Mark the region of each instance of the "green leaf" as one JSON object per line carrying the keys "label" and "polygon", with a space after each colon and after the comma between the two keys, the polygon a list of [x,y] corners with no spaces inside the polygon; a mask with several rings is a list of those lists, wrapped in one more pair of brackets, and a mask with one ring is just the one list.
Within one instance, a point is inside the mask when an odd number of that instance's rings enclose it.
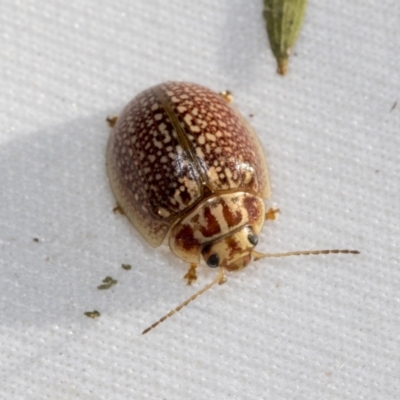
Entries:
{"label": "green leaf", "polygon": [[295,43],[299,33],[303,20],[306,8],[307,0],[264,0],[264,16],[266,23],[271,49],[277,61],[278,67],[277,72],[283,76],[287,71],[287,64],[291,49]]}

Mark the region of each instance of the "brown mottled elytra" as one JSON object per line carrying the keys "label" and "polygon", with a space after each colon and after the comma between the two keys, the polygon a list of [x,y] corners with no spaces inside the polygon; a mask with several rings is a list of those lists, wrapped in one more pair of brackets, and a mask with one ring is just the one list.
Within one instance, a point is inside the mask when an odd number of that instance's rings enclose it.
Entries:
{"label": "brown mottled elytra", "polygon": [[264,202],[271,194],[268,171],[264,155],[256,134],[238,111],[229,104],[232,99],[231,93],[227,91],[221,95],[194,83],[168,82],[153,87],[141,93],[126,106],[119,118],[108,119],[113,128],[107,148],[107,170],[111,186],[119,207],[147,242],[157,248],[167,237],[171,251],[178,257],[191,265],[185,277],[189,285],[197,279],[196,269],[202,257],[210,268],[220,268],[218,276],[206,286],[144,331],[145,334],[217,283],[222,284],[225,280],[224,272],[239,270],[247,266],[253,255],[255,260],[266,257],[280,257],[294,255],[341,253],[359,254],[353,250],[314,250],[275,254],[263,254],[253,251],[265,221],[275,219],[279,210],[271,209],[266,212]]}

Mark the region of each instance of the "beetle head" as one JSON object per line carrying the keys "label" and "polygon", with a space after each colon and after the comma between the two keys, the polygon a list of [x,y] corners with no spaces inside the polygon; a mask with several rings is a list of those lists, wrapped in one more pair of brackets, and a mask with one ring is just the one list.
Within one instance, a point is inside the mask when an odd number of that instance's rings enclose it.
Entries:
{"label": "beetle head", "polygon": [[205,245],[202,251],[202,254],[206,262],[211,268],[222,267],[229,271],[238,270],[246,267],[251,260],[251,253],[254,247],[258,242],[258,237],[251,226],[244,226],[230,235],[226,236],[219,240]]}

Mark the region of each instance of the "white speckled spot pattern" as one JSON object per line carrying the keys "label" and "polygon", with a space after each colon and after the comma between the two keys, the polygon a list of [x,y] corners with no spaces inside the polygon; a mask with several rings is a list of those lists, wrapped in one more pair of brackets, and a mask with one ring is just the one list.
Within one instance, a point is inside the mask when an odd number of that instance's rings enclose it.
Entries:
{"label": "white speckled spot pattern", "polygon": [[219,95],[199,85],[188,83],[169,82],[151,88],[141,93],[130,102],[119,117],[110,137],[107,153],[107,164],[111,185],[117,201],[129,219],[147,241],[155,247],[161,244],[172,225],[205,198],[216,193],[237,190],[248,191],[267,199],[270,194],[268,174],[264,156],[257,137],[242,116]]}
{"label": "white speckled spot pattern", "polygon": [[191,145],[194,150],[200,172],[204,175],[209,188],[214,191],[240,188],[251,190],[264,198],[268,198],[270,194],[268,175],[265,158],[258,139],[251,128],[242,116],[220,95],[206,88],[194,84],[169,82],[161,86],[170,97],[170,106],[184,128]]}

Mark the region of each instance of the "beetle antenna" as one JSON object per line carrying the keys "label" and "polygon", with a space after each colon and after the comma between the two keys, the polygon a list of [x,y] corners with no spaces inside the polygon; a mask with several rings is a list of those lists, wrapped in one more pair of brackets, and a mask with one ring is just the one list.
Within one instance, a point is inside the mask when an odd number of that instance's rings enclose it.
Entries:
{"label": "beetle antenna", "polygon": [[142,334],[145,334],[170,317],[181,310],[182,308],[186,306],[192,301],[212,287],[214,284],[218,283],[222,284],[225,280],[224,275],[224,270],[221,266],[218,276],[211,282],[203,288],[194,294],[182,303],[177,307],[169,312],[156,322],[142,332]]}
{"label": "beetle antenna", "polygon": [[315,250],[301,251],[297,251],[282,253],[265,253],[265,254],[254,251],[252,252],[254,256],[254,261],[256,261],[263,258],[274,257],[299,256],[297,255],[309,255],[332,254],[340,254],[338,253],[347,254],[360,254],[360,252],[356,250],[349,250],[345,249],[347,250]]}

